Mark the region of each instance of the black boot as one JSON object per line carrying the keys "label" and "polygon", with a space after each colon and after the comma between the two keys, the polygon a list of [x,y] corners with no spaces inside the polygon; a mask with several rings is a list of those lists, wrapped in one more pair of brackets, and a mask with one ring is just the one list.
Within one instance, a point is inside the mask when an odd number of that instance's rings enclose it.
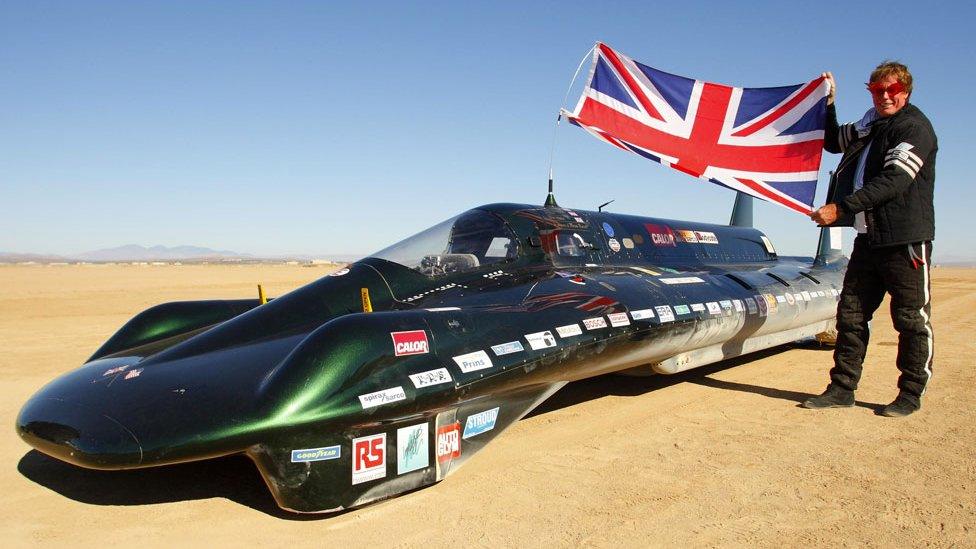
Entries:
{"label": "black boot", "polygon": [[894,401],[875,412],[879,415],[887,417],[901,417],[909,415],[921,408],[918,400],[907,395],[901,391]]}
{"label": "black boot", "polygon": [[854,392],[835,385],[831,383],[821,395],[807,399],[800,406],[810,409],[841,408],[852,407],[855,401],[854,396]]}

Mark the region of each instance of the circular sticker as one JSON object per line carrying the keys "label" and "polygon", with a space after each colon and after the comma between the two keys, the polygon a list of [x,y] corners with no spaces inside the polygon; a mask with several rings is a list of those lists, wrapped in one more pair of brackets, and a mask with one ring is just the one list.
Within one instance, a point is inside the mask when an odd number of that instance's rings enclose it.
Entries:
{"label": "circular sticker", "polygon": [[610,249],[614,252],[619,252],[621,248],[619,243],[616,239],[612,238],[610,238],[608,242]]}
{"label": "circular sticker", "polygon": [[609,223],[603,221],[602,226],[602,227],[606,234],[611,238],[615,236],[614,230],[613,229]]}

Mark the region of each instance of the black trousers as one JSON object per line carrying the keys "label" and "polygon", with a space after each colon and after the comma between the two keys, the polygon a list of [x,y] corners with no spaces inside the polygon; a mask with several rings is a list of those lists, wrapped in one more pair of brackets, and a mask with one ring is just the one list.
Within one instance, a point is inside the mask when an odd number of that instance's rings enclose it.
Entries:
{"label": "black trousers", "polygon": [[852,391],[857,388],[869,339],[869,322],[887,293],[891,295],[890,311],[894,326],[899,335],[896,364],[901,373],[897,384],[901,392],[918,404],[932,373],[933,349],[933,332],[931,324],[930,281],[931,242],[880,248],[871,248],[865,236],[859,235],[855,240],[837,311],[837,342],[834,354],[834,366],[830,373],[832,383]]}

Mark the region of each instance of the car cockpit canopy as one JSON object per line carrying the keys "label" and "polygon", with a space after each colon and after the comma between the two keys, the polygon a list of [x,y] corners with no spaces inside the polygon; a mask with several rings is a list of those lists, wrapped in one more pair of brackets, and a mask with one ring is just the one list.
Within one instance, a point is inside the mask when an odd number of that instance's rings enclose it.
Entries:
{"label": "car cockpit canopy", "polygon": [[369,256],[393,262],[415,270],[429,277],[436,277],[478,269],[484,266],[515,259],[518,255],[518,239],[500,216],[485,210],[473,209],[438,224]]}

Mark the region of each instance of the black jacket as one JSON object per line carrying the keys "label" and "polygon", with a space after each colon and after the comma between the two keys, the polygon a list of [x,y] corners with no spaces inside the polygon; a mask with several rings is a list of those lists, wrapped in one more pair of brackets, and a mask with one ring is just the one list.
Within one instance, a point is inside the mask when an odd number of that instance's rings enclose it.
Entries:
{"label": "black jacket", "polygon": [[[827,201],[839,204],[841,216],[832,226],[852,226],[855,213],[865,212],[868,238],[872,248],[933,240],[935,233],[933,198],[937,144],[937,139],[930,122],[918,108],[909,103],[893,116],[878,119],[869,126],[870,131],[860,136],[854,124],[838,125],[835,106],[828,105],[824,146],[828,152],[844,154],[830,183]],[[863,187],[854,193],[854,182],[859,158],[864,146],[870,146],[863,175]]]}

